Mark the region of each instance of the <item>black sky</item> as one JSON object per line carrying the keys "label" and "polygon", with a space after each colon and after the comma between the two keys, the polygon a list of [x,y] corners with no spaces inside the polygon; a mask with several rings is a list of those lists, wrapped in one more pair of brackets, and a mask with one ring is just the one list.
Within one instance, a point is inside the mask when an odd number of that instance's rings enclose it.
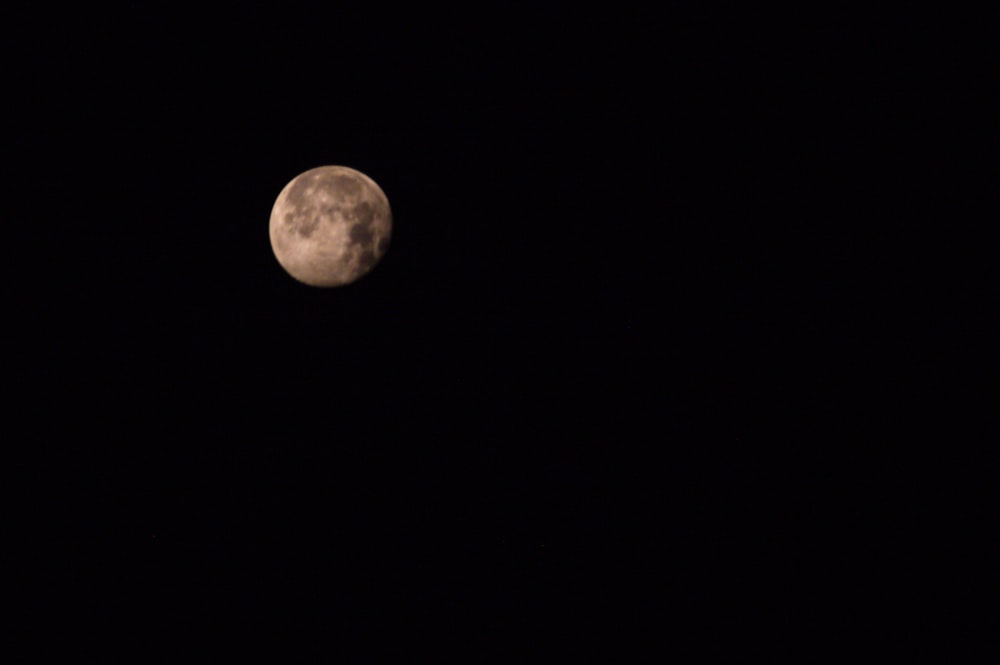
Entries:
{"label": "black sky", "polygon": [[[8,376],[19,397],[8,405],[29,424],[12,435],[17,493],[11,518],[39,573],[27,623],[88,616],[96,624],[82,652],[132,654],[131,662],[160,662],[177,633],[202,641],[210,653],[295,654],[294,662],[340,662],[364,631],[374,661],[452,650],[459,635],[485,648],[472,662],[616,662],[616,642],[667,641],[689,656],[727,653],[737,632],[759,647],[787,648],[787,627],[816,644],[832,638],[825,612],[873,612],[899,599],[853,586],[862,575],[888,586],[900,569],[858,546],[915,517],[885,487],[910,452],[890,438],[873,445],[870,425],[911,379],[897,364],[909,342],[888,332],[916,298],[883,258],[901,242],[893,210],[924,122],[895,101],[918,92],[935,62],[915,45],[930,35],[911,25],[890,36],[881,20],[836,9],[734,10],[717,3],[678,2],[656,11],[509,6],[455,10],[291,6],[274,10],[78,10],[40,18],[10,9],[4,22],[8,161]],[[271,255],[266,225],[276,193],[297,173],[324,164],[350,165],[377,180],[394,207],[394,243],[378,269],[349,288],[314,291],[288,278]],[[539,634],[561,646],[544,652]]]}

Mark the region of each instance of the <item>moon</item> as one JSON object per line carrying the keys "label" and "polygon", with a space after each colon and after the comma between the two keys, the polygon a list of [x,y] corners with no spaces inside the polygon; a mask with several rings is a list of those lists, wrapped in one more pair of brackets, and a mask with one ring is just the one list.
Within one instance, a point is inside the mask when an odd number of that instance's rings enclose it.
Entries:
{"label": "moon", "polygon": [[392,217],[388,199],[380,187],[368,176],[349,167],[330,165],[310,169],[293,178],[280,192],[272,209],[269,226],[271,246],[280,265],[296,280],[314,287],[335,287],[351,283],[368,273],[381,259],[389,247],[392,227]]}

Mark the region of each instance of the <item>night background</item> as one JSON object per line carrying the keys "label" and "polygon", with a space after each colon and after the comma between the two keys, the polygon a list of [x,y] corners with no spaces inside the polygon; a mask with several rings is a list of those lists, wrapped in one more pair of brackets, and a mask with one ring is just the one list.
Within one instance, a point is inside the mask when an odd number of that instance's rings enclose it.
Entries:
{"label": "night background", "polygon": [[[899,534],[918,530],[940,491],[909,476],[922,451],[884,429],[920,371],[904,361],[918,343],[893,324],[915,316],[920,289],[899,275],[920,260],[905,250],[914,228],[898,211],[899,194],[927,140],[929,117],[896,100],[920,95],[938,60],[920,49],[931,28],[824,9],[777,11],[678,1],[655,11],[512,5],[455,10],[288,6],[278,10],[70,10],[39,16],[5,8],[2,21],[7,155],[5,370],[13,494],[4,518],[24,554],[17,576],[32,588],[17,611],[36,643],[20,657],[45,649],[45,625],[85,624],[76,662],[184,662],[191,653],[218,661],[253,653],[264,662],[437,662],[465,653],[464,662],[622,662],[623,644],[708,661],[736,651],[797,657],[878,634],[891,607],[918,602]],[[290,279],[272,255],[266,226],[280,188],[302,171],[331,163],[369,174],[387,194],[394,218],[392,247],[374,271],[348,287],[315,290]]]}

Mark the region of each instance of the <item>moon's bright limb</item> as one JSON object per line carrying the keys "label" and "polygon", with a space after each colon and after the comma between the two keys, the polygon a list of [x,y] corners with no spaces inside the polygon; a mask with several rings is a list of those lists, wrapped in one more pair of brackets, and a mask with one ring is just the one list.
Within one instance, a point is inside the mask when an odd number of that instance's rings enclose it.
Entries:
{"label": "moon's bright limb", "polygon": [[277,260],[292,277],[310,286],[331,287],[351,283],[369,272],[380,260],[388,248],[391,236],[392,218],[387,197],[378,185],[365,174],[345,166],[320,166],[298,175],[283,188],[273,206],[269,225],[271,245]]}

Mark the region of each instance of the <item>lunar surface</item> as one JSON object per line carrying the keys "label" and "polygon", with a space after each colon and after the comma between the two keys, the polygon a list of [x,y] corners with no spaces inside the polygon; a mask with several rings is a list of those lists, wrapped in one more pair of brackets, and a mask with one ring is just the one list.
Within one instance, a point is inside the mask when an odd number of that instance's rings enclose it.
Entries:
{"label": "lunar surface", "polygon": [[290,275],[301,282],[315,287],[333,287],[351,283],[369,272],[384,255],[390,243],[392,222],[391,212],[387,197],[378,185],[365,174],[345,166],[322,166],[304,172],[293,179],[282,190],[275,201],[270,218],[270,241],[277,260]]}

